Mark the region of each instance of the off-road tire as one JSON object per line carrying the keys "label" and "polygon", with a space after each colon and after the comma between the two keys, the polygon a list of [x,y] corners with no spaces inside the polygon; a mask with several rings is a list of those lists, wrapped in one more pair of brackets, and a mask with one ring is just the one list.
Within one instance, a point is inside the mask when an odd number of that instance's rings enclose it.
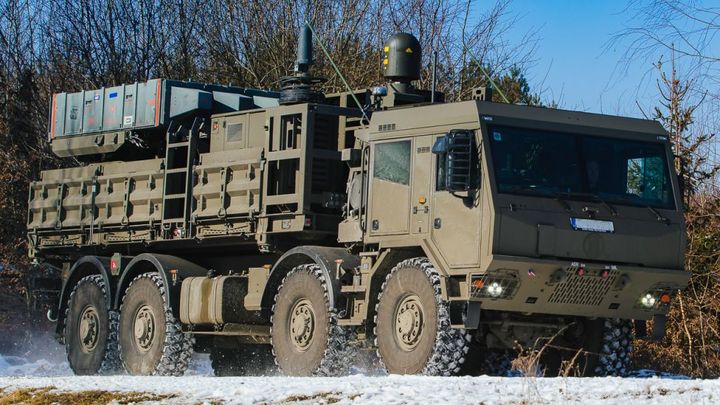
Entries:
{"label": "off-road tire", "polygon": [[275,365],[271,346],[263,344],[243,344],[235,348],[214,348],[211,350],[210,357],[214,375],[219,377],[226,376],[264,376],[273,374],[277,369]]}
{"label": "off-road tire", "polygon": [[[180,323],[175,319],[169,307],[162,279],[158,274],[149,272],[137,276],[130,284],[123,298],[120,314],[119,345],[122,362],[127,372],[133,375],[147,375],[180,376],[187,370],[193,351],[194,338],[182,332]],[[153,332],[143,334],[142,342],[136,338],[136,319],[142,313],[145,320],[150,319],[146,323]]]}
{"label": "off-road tire", "polygon": [[[459,372],[469,348],[469,337],[464,329],[451,329],[449,305],[441,296],[440,277],[428,258],[413,258],[401,262],[391,270],[382,286],[376,307],[375,330],[377,353],[385,369],[391,374],[419,374],[448,376]],[[410,333],[417,332],[412,336],[417,336],[410,344],[402,342],[403,337],[398,337],[398,333],[404,332],[402,323],[398,323],[399,317],[398,311],[402,312],[407,309],[408,302],[414,308],[421,307],[422,312],[421,317],[411,319],[422,319],[419,330],[412,327],[416,322],[410,322]]]}
{"label": "off-road tire", "polygon": [[[350,330],[337,325],[337,312],[330,306],[327,282],[318,264],[304,264],[293,268],[283,279],[275,296],[271,320],[271,344],[275,362],[282,374],[294,376],[308,376],[312,375],[333,376],[347,374],[353,357],[349,354],[350,347]],[[290,322],[298,322],[307,320],[303,329],[293,328]],[[296,309],[307,315],[303,318],[290,314]]]}
{"label": "off-road tire", "polygon": [[630,360],[630,355],[633,349],[632,345],[633,331],[631,321],[618,319],[606,318],[603,323],[602,344],[598,352],[599,354],[594,372],[595,376],[625,376],[628,372],[628,367]]}
{"label": "off-road tire", "polygon": [[[118,341],[118,312],[110,311],[107,304],[108,300],[106,287],[101,275],[91,275],[83,278],[76,284],[71,293],[65,313],[63,339],[65,345],[68,362],[74,373],[78,375],[112,374],[122,370],[119,358]],[[81,334],[81,317],[85,314],[91,314],[94,333],[90,333],[93,337],[88,339],[94,343],[83,344]]]}

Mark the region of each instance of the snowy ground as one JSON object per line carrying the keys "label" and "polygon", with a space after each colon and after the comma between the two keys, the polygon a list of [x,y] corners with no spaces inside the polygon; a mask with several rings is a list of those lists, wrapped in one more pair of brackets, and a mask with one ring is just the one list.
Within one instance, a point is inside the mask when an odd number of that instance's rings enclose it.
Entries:
{"label": "snowy ground", "polygon": [[554,404],[632,403],[685,404],[707,404],[720,403],[720,380],[695,380],[671,378],[582,378],[460,377],[371,376],[357,375],[339,378],[243,377],[213,378],[206,356],[199,355],[185,377],[141,377],[119,376],[87,377],[73,376],[65,363],[45,360],[30,362],[18,357],[0,357],[0,389],[6,394],[22,388],[52,388],[53,392],[96,390],[118,392],[143,392],[170,396],[160,401],[164,403],[328,403],[362,403],[395,404],[413,403],[434,404],[442,403],[529,404],[541,403]]}

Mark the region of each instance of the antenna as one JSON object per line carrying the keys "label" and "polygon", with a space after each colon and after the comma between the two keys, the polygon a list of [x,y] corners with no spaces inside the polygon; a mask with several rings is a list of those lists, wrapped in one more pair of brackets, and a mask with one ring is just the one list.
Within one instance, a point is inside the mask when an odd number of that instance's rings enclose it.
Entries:
{"label": "antenna", "polygon": [[[357,98],[344,77],[337,66],[334,62],[331,56],[324,45],[323,41],[318,37],[318,42],[323,52],[328,59],[331,65],[342,82],[346,89],[361,111],[363,116],[363,121],[369,123],[369,119],[363,107]],[[311,25],[307,20],[305,23],[307,28],[309,28],[310,32],[315,36],[315,31]]]}
{"label": "antenna", "polygon": [[431,94],[431,103],[432,105],[435,101],[436,83],[436,77],[437,63],[438,55],[437,51],[433,51],[433,58],[432,73]]}
{"label": "antenna", "polygon": [[283,105],[309,102],[320,103],[325,102],[325,97],[323,93],[315,89],[316,85],[324,81],[324,79],[311,76],[310,72],[310,68],[313,63],[312,54],[312,33],[307,25],[301,31],[298,39],[297,54],[293,75],[281,78],[281,90],[279,102]]}
{"label": "antenna", "polygon": [[464,43],[463,45],[464,49],[468,52],[471,58],[477,65],[489,80],[493,87],[501,96],[506,103],[510,103],[508,99],[505,95],[503,91],[498,87],[492,78],[477,59],[469,48]]}

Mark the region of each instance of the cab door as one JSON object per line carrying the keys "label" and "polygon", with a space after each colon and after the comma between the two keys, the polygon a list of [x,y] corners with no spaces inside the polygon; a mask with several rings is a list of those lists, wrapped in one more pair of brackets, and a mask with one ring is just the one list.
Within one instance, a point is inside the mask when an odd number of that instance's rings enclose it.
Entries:
{"label": "cab door", "polygon": [[[480,265],[480,239],[481,231],[482,195],[479,185],[477,190],[459,193],[452,193],[446,190],[445,181],[445,155],[433,153],[432,158],[433,162],[432,167],[434,172],[432,190],[432,220],[431,239],[442,257],[450,267],[460,268],[465,267],[476,267]],[[478,153],[478,161],[482,156]],[[478,164],[478,172],[482,164]],[[483,183],[478,179],[477,184]],[[478,173],[479,178],[483,173]],[[482,144],[476,141],[476,145]]]}
{"label": "cab door", "polygon": [[368,225],[370,236],[408,234],[410,218],[409,212],[411,193],[411,167],[413,139],[401,139],[374,143],[371,148],[372,163],[370,185],[370,207]]}

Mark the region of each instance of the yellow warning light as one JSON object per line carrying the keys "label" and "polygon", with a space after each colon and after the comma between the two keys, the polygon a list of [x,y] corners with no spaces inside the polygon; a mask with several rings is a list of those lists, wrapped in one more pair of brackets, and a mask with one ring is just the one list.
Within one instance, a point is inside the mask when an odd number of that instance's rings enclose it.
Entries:
{"label": "yellow warning light", "polygon": [[385,53],[389,52],[389,47],[387,46],[384,47],[384,52],[387,52]]}
{"label": "yellow warning light", "polygon": [[383,60],[383,65],[387,65],[389,64],[389,60],[387,58]]}
{"label": "yellow warning light", "polygon": [[425,204],[427,201],[425,197],[419,197],[419,200],[418,200],[420,204]]}
{"label": "yellow warning light", "polygon": [[413,52],[413,50],[412,49],[408,47],[408,48],[405,49],[405,52],[409,54],[412,54]]}

